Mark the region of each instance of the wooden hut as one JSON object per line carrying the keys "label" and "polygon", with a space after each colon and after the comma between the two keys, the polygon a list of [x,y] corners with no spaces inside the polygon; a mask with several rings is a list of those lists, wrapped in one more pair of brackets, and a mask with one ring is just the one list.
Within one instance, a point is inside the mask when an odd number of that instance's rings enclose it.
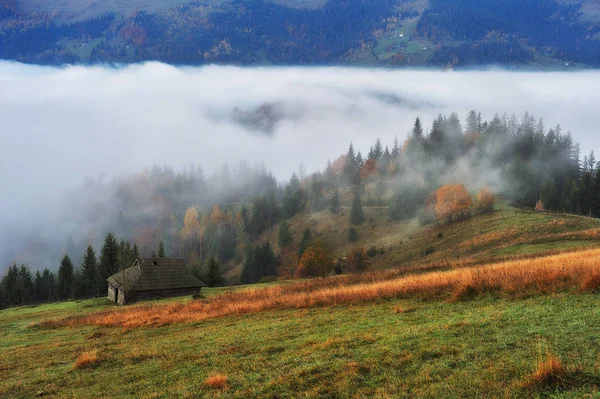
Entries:
{"label": "wooden hut", "polygon": [[185,265],[183,259],[159,258],[140,258],[134,262],[133,266],[108,277],[108,300],[123,305],[137,301],[155,299],[159,299],[177,296],[192,295],[198,293],[205,284],[190,274]]}

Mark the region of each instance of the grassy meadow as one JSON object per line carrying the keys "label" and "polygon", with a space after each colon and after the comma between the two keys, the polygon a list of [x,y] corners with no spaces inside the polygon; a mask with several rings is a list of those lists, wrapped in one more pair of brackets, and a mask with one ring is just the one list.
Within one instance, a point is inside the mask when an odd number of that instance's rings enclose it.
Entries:
{"label": "grassy meadow", "polygon": [[232,288],[206,289],[203,299],[181,298],[119,308],[99,299],[16,308],[0,311],[0,397],[108,398],[113,397],[150,398],[299,398],[390,398],[541,397],[564,398],[600,397],[600,248],[477,266],[457,262],[444,271],[429,271],[426,264],[408,271],[392,270],[320,279]]}

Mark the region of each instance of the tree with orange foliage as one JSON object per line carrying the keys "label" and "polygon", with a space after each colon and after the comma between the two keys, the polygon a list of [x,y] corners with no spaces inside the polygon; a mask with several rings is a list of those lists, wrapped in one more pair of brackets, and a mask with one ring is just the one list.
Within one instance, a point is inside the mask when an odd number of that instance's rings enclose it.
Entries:
{"label": "tree with orange foliage", "polygon": [[451,184],[443,186],[436,191],[436,204],[435,206],[436,216],[439,222],[447,221],[450,222],[461,219],[467,216],[470,208],[472,204],[472,200],[470,195],[463,184]]}
{"label": "tree with orange foliage", "polygon": [[377,162],[375,159],[371,158],[372,159],[368,159],[360,169],[360,175],[361,179],[364,179],[377,174]]}
{"label": "tree with orange foliage", "polygon": [[348,255],[346,261],[346,265],[348,270],[354,272],[361,272],[366,270],[370,268],[370,264],[368,255],[366,250],[362,247],[355,247]]}
{"label": "tree with orange foliage", "polygon": [[333,175],[337,177],[341,175],[344,169],[344,166],[346,162],[346,155],[343,155],[338,158],[332,163],[332,171]]}
{"label": "tree with orange foliage", "polygon": [[333,258],[329,248],[322,240],[317,240],[314,244],[308,247],[304,252],[301,258],[296,274],[297,277],[311,277],[318,276],[325,277],[330,274],[333,269]]}
{"label": "tree with orange foliage", "polygon": [[484,213],[488,213],[494,210],[495,201],[495,197],[491,191],[487,187],[483,187],[480,191],[477,196],[477,205],[480,212]]}

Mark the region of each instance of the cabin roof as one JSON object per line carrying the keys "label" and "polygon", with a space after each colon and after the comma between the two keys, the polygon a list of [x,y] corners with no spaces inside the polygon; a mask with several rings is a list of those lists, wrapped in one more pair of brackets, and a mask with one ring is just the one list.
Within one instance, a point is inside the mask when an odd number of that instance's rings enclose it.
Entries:
{"label": "cabin roof", "polygon": [[188,272],[183,259],[161,258],[140,258],[134,262],[133,266],[110,276],[107,280],[110,285],[125,291],[138,291],[159,290],[183,288],[196,288],[205,287],[206,285]]}

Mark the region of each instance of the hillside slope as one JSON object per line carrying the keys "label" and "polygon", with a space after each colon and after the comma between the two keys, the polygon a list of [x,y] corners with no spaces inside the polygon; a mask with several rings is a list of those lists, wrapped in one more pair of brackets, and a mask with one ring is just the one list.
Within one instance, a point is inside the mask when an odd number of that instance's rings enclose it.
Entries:
{"label": "hillside slope", "polygon": [[177,64],[227,63],[249,65],[280,64],[341,64],[455,67],[494,64],[540,68],[571,68],[581,66],[600,66],[600,14],[597,3],[592,1],[536,0],[519,1],[377,0],[366,3],[359,0],[208,0],[193,2],[186,0],[70,1],[4,0],[0,2],[0,58],[47,64],[103,62],[134,62],[154,60]]}
{"label": "hillside slope", "polygon": [[[361,226],[355,226],[358,233],[358,242],[348,241],[349,219],[349,208],[345,206],[339,214],[334,215],[328,210],[311,214],[302,213],[289,220],[295,243],[300,243],[304,230],[309,229],[313,237],[321,239],[328,244],[336,258],[343,258],[356,247],[372,248],[373,255],[370,259],[372,269],[403,268],[428,263],[444,269],[446,262],[461,262],[465,264],[474,264],[514,257],[538,256],[550,253],[595,247],[600,244],[600,220],[592,218],[562,214],[539,213],[534,211],[520,209],[501,203],[492,214],[479,215],[464,221],[445,225],[432,223],[421,226],[416,219],[405,222],[390,221],[387,207],[364,207],[366,220]],[[279,226],[275,226],[262,235],[258,241],[268,241],[277,249]],[[228,277],[235,282],[242,270],[240,265],[229,272]]]}
{"label": "hillside slope", "polygon": [[[100,299],[0,310],[0,394],[3,398],[44,397],[165,397],[348,398],[352,397],[405,398],[556,397],[561,398],[594,397],[600,385],[598,376],[600,296],[591,292],[600,288],[598,274],[599,250],[532,260],[484,266],[468,271],[438,272],[401,277],[385,273],[318,279],[289,284],[204,290],[205,300],[172,299],[145,306],[118,307]],[[474,294],[444,301],[452,284],[462,293],[465,279],[473,281]],[[396,287],[395,293],[383,287]]]}

